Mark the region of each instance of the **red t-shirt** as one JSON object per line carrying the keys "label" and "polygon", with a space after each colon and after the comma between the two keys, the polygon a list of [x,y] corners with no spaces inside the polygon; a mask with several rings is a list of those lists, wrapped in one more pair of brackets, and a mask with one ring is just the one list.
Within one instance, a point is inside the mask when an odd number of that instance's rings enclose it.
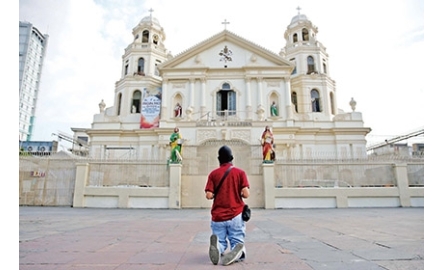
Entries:
{"label": "red t-shirt", "polygon": [[218,168],[214,170],[209,174],[206,186],[204,191],[214,192],[225,172],[231,165],[233,167],[226,177],[214,199],[211,211],[212,220],[217,222],[229,220],[233,218],[242,212],[244,204],[241,194],[241,190],[245,187],[249,187],[249,183],[245,171],[239,168],[235,167],[230,163],[224,163]]}

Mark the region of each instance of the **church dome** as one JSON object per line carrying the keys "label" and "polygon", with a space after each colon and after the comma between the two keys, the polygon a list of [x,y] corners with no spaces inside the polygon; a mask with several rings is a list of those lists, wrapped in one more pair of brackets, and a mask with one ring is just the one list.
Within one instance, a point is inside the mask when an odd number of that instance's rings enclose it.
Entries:
{"label": "church dome", "polygon": [[290,25],[291,25],[300,21],[308,21],[308,20],[307,16],[302,14],[299,14],[293,17],[291,22]]}
{"label": "church dome", "polygon": [[156,18],[152,17],[152,15],[148,16],[147,16],[143,18],[140,22],[140,24],[148,23],[152,23],[155,24],[160,25],[159,21]]}

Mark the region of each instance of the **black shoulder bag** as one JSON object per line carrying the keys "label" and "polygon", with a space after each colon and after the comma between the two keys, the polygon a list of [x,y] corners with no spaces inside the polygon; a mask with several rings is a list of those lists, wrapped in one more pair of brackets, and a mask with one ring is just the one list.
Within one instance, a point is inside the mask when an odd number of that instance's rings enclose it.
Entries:
{"label": "black shoulder bag", "polygon": [[[249,220],[251,216],[251,210],[247,204],[245,204],[243,210],[242,214],[242,218],[245,222],[249,221]],[[230,171],[233,167],[234,166],[230,166],[225,172],[219,184],[216,188],[214,192],[213,193],[213,201],[215,198],[216,194],[221,186],[221,185]]]}

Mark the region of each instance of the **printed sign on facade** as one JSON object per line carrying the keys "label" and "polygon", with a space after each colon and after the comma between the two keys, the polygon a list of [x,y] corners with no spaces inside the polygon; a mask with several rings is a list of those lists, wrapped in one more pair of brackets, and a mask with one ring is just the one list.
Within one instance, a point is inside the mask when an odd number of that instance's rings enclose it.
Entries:
{"label": "printed sign on facade", "polygon": [[159,124],[161,108],[162,91],[161,87],[159,87],[150,89],[144,88],[143,93],[142,105],[141,110],[141,116],[140,129],[149,129],[159,127]]}

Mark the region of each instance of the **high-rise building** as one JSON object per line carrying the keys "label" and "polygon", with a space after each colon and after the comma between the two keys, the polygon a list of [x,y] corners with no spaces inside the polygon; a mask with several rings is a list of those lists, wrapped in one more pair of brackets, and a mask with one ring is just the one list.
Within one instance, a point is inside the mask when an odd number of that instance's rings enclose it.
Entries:
{"label": "high-rise building", "polygon": [[47,34],[43,34],[29,22],[19,22],[19,141],[31,141],[35,119],[36,115],[35,115],[39,92],[42,71],[45,54],[49,36]]}

